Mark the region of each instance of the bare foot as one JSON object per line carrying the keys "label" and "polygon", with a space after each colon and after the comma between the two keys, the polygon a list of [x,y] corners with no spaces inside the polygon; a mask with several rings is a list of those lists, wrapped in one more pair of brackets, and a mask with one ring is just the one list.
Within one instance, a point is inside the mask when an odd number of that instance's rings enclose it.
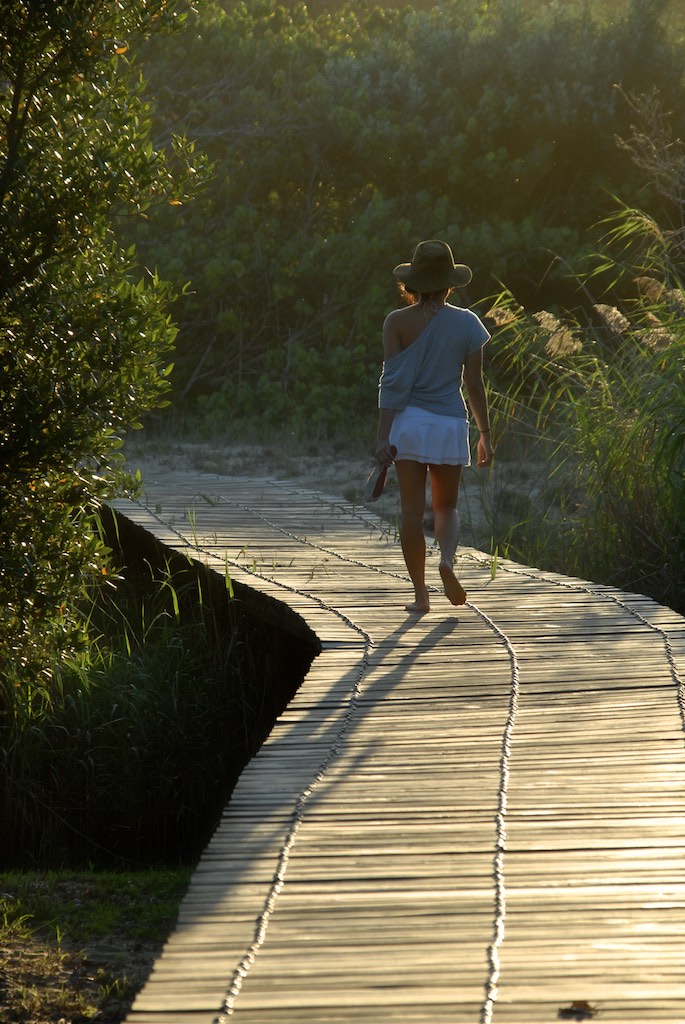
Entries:
{"label": "bare foot", "polygon": [[428,590],[424,587],[418,589],[415,588],[415,599],[412,603],[405,605],[405,610],[411,613],[420,614],[427,613],[430,609],[430,600]]}
{"label": "bare foot", "polygon": [[440,563],[439,570],[445,593],[448,599],[453,605],[458,606],[465,604],[467,599],[467,595],[464,589],[455,575],[451,565],[447,563]]}

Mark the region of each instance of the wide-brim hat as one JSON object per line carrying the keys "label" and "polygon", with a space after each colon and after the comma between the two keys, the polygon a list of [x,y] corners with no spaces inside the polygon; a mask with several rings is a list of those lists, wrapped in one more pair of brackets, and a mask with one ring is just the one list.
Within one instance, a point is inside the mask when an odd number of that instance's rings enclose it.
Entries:
{"label": "wide-brim hat", "polygon": [[464,287],[472,278],[472,272],[468,266],[455,263],[451,248],[447,243],[437,240],[427,240],[419,243],[414,252],[411,263],[402,263],[394,268],[393,273],[396,278],[412,291],[424,293],[431,293],[454,287]]}

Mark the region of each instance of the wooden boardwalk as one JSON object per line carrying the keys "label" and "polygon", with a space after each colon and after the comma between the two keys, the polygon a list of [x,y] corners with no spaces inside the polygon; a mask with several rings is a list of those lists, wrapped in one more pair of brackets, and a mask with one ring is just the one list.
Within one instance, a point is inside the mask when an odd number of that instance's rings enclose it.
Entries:
{"label": "wooden boardwalk", "polygon": [[[501,561],[493,578],[489,557],[472,549],[460,550],[457,570],[469,594],[468,606],[455,610],[437,590],[430,615],[410,618],[402,608],[411,595],[398,542],[370,511],[284,483],[181,474],[147,482],[147,506],[118,501],[119,511],[173,545],[288,605],[309,623],[324,647],[295,698],[245,772],[191,882],[175,931],[128,1017],[128,1024],[224,1024],[231,1016],[247,1024],[523,1024],[569,1020],[685,1022],[685,619],[645,598]],[[428,555],[437,584],[437,554]]]}

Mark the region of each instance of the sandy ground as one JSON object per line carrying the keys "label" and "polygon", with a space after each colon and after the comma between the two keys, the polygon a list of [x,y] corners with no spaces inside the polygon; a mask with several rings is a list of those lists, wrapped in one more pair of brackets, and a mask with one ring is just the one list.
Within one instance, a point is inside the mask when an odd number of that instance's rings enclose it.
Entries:
{"label": "sandy ground", "polygon": [[[362,504],[365,481],[372,468],[371,454],[331,446],[310,444],[305,451],[290,445],[283,447],[241,443],[220,445],[171,441],[148,440],[141,431],[126,443],[126,467],[131,473],[140,470],[144,482],[171,472],[202,472],[231,477],[271,478],[291,482],[295,485]],[[489,551],[491,547],[493,510],[497,504],[496,495],[502,491],[503,467],[494,466],[491,470],[466,469],[463,474],[459,505],[462,544]],[[390,469],[382,498],[368,506],[389,522],[397,519],[399,512],[399,497],[395,472]],[[431,531],[430,492],[428,488],[426,530]]]}

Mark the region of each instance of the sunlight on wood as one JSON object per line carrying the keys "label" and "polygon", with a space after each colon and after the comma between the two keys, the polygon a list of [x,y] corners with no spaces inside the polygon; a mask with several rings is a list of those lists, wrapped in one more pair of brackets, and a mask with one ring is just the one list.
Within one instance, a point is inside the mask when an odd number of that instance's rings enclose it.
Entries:
{"label": "sunlight on wood", "polygon": [[224,1023],[231,1015],[248,1024],[401,1024],[529,1024],[562,1020],[682,1021],[685,948],[683,682],[685,619],[645,598],[499,560],[495,576],[488,554],[461,548],[456,569],[470,602],[457,610],[442,595],[436,555],[429,553],[432,611],[419,619],[402,611],[410,590],[399,546],[369,510],[283,482],[171,473],[145,482],[145,503],[116,502],[117,509],[173,547],[191,551],[235,584],[246,584],[303,618],[324,647],[298,692],[243,775],[191,882],[175,931],[130,1013],[129,1024]]}

